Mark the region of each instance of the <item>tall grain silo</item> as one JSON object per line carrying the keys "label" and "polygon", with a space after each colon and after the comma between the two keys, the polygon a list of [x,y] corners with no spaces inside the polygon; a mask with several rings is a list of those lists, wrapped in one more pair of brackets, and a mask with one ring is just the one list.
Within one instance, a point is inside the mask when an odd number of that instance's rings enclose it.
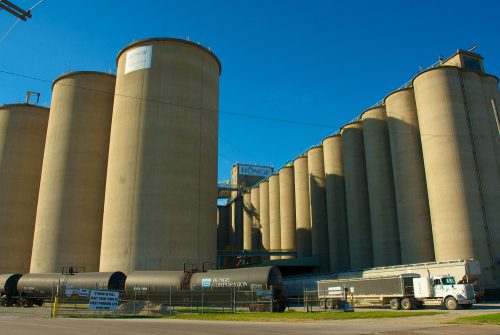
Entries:
{"label": "tall grain silo", "polygon": [[47,126],[49,115],[49,109],[34,105],[25,104],[0,105],[0,253],[2,257],[0,264],[0,273],[25,273],[29,272],[38,197]]}
{"label": "tall grain silo", "polygon": [[490,252],[495,272],[496,282],[500,285],[500,212],[499,208],[500,200],[500,180],[499,167],[497,163],[497,150],[500,137],[497,133],[492,133],[490,125],[496,123],[495,117],[492,110],[491,99],[491,95],[485,88],[486,77],[495,77],[478,72],[466,70],[462,70],[462,75],[465,95],[472,133],[471,139],[475,150],[476,162],[478,169],[478,180],[481,192],[482,208],[484,212],[485,221],[488,228],[487,232],[491,250]]}
{"label": "tall grain silo", "polygon": [[[269,212],[270,234],[270,251],[281,251],[281,243],[280,208],[280,193],[279,174],[272,174],[269,179]],[[270,257],[272,260],[277,259],[281,259],[281,255],[274,255]]]}
{"label": "tall grain silo", "polygon": [[308,150],[307,154],[309,187],[309,195],[311,226],[312,256],[319,256],[320,272],[328,272],[330,269],[328,229],[328,223],[326,203],[325,174],[324,166],[323,149],[321,145]]}
{"label": "tall grain silo", "polygon": [[97,271],[99,267],[99,257],[106,179],[106,174],[115,84],[115,76],[103,73],[86,71],[66,74],[56,79],[53,84],[51,110],[48,125],[37,212],[30,273],[45,273],[60,272],[63,267],[68,266],[84,267],[86,271]]}
{"label": "tall grain silo", "polygon": [[498,223],[491,220],[497,217],[498,206],[491,207],[492,201],[499,202],[497,192],[486,194],[493,189],[485,181],[496,183],[494,176],[489,176],[485,168],[494,161],[487,154],[488,150],[483,150],[479,145],[482,141],[479,137],[477,118],[482,118],[487,111],[479,106],[473,97],[475,90],[482,93],[482,88],[475,88],[480,82],[475,82],[459,68],[448,66],[443,66],[422,72],[413,79],[428,191],[436,260],[463,259],[474,258],[480,261],[484,283],[487,287],[498,283],[499,276],[495,274],[495,260],[491,245],[490,226]]}
{"label": "tall grain silo", "polygon": [[217,250],[222,251],[226,250],[230,244],[230,230],[231,232],[230,225],[230,206],[225,205],[221,206],[217,206]]}
{"label": "tall grain silo", "polygon": [[419,128],[413,88],[406,88],[392,93],[385,98],[386,111],[388,118],[388,124],[395,190],[401,251],[401,260],[403,264],[430,262],[435,260],[427,190]]}
{"label": "tall grain silo", "polygon": [[363,132],[362,125],[358,120],[345,125],[340,130],[342,142],[343,159],[345,179],[346,203],[346,208],[348,224],[349,247],[350,265],[351,269],[359,269],[373,267],[373,262],[372,241],[370,221],[370,212],[364,147]]}
{"label": "tall grain silo", "polygon": [[[262,249],[267,252],[270,251],[270,230],[269,195],[269,183],[267,179],[259,184],[260,216],[260,223],[261,227],[260,229],[261,235]],[[269,256],[265,255],[261,258],[265,260],[269,259]]]}
{"label": "tall grain silo", "polygon": [[[286,252],[295,252],[297,247],[296,230],[295,196],[294,169],[293,165],[288,165],[279,169],[279,186],[280,208],[280,222],[281,244],[281,249]],[[282,255],[282,259],[296,258],[293,255]]]}
{"label": "tall grain silo", "polygon": [[236,196],[231,202],[231,241],[230,245],[232,250],[241,250],[243,245],[244,222],[243,224],[244,217],[243,198]]}
{"label": "tall grain silo", "polygon": [[312,253],[311,221],[310,212],[309,183],[308,166],[308,161],[307,156],[300,156],[294,160],[294,174],[295,196],[296,228],[296,235],[297,257],[310,257]]}
{"label": "tall grain silo", "polygon": [[400,247],[396,204],[389,138],[387,124],[387,118],[384,106],[378,106],[365,111],[361,116],[364,144],[369,197],[371,229],[372,235],[372,241],[374,266],[381,266],[401,264]]}
{"label": "tall grain silo", "polygon": [[262,250],[262,242],[260,216],[260,191],[259,186],[257,186],[253,188],[252,187],[251,192],[252,214],[252,250],[258,251]]}
{"label": "tall grain silo", "polygon": [[243,250],[252,250],[252,213],[253,211],[251,199],[251,192],[247,192],[243,194]]}
{"label": "tall grain silo", "polygon": [[[485,90],[486,106],[487,113],[494,118],[496,113],[500,121],[500,119],[500,97],[500,93],[498,83],[498,77],[487,75],[482,78],[484,90]],[[496,277],[500,276],[500,263],[497,261],[500,260],[500,222],[494,222],[489,229],[492,231],[491,242],[493,249],[494,258],[496,259]],[[491,136],[494,140],[495,154],[496,158],[498,175],[500,176],[500,129],[496,122],[490,119],[489,125],[490,127]]]}
{"label": "tall grain silo", "polygon": [[333,135],[324,139],[322,143],[324,159],[327,213],[328,223],[328,232],[330,263],[330,272],[336,272],[348,271],[349,267],[349,242],[347,221],[345,191],[345,177],[343,164],[342,143],[340,135]]}
{"label": "tall grain silo", "polygon": [[214,208],[217,200],[217,162],[219,78],[222,66],[214,53],[199,45],[183,40],[168,38],[158,38],[138,41],[127,46],[119,52],[117,60],[117,79],[110,144],[108,175],[104,216],[100,271],[182,270],[185,263],[199,264],[216,261],[216,229]]}

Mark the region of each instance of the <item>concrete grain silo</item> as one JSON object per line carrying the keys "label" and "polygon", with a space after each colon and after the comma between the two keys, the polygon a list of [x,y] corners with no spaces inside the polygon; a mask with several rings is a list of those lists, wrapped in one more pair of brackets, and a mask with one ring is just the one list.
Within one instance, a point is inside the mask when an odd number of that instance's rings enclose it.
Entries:
{"label": "concrete grain silo", "polygon": [[243,250],[252,250],[252,213],[253,211],[251,199],[251,192],[247,192],[243,194]]}
{"label": "concrete grain silo", "polygon": [[486,77],[498,78],[478,72],[466,70],[462,70],[462,75],[468,112],[473,136],[471,138],[474,147],[478,170],[478,182],[480,186],[482,207],[484,212],[484,219],[488,228],[487,235],[490,245],[491,251],[490,251],[495,271],[496,283],[500,285],[500,182],[500,177],[497,156],[497,150],[500,137],[491,131],[491,124],[496,124],[496,122],[491,103],[492,96],[485,89]]}
{"label": "concrete grain silo", "polygon": [[387,124],[387,118],[384,106],[378,106],[362,113],[361,118],[362,123],[367,176],[369,197],[370,213],[370,218],[372,237],[373,256],[374,266],[384,266],[401,264],[398,224],[396,204],[389,138]]}
{"label": "concrete grain silo", "polygon": [[319,256],[320,272],[328,272],[330,268],[329,252],[328,225],[326,202],[325,177],[323,150],[322,146],[317,146],[308,150],[307,154],[308,168],[310,213],[311,221],[311,226],[312,256]]}
{"label": "concrete grain silo", "polygon": [[243,224],[244,215],[243,201],[243,197],[235,197],[231,202],[231,224],[230,229],[231,227],[231,250],[241,250],[243,245],[243,231],[244,229]]}
{"label": "concrete grain silo", "polygon": [[251,189],[251,202],[253,211],[252,212],[252,250],[258,251],[262,250],[262,238],[261,234],[260,211],[260,192],[259,185]]}
{"label": "concrete grain silo", "polygon": [[40,180],[49,112],[49,109],[38,106],[25,104],[0,105],[0,253],[2,257],[0,264],[0,273],[29,273]]}
{"label": "concrete grain silo", "polygon": [[[260,224],[261,228],[260,228],[262,248],[266,252],[270,251],[270,230],[269,195],[269,183],[267,179],[259,184],[260,216]],[[262,259],[267,260],[269,259],[269,256],[263,256]]]}
{"label": "concrete grain silo", "polygon": [[226,250],[230,244],[230,235],[231,237],[230,230],[231,232],[230,225],[230,211],[231,207],[226,205],[222,206],[217,206],[217,250],[222,251]]}
{"label": "concrete grain silo", "polygon": [[388,123],[395,191],[397,202],[398,224],[401,249],[401,260],[403,264],[430,262],[435,260],[427,190],[419,128],[413,88],[406,88],[392,93],[385,98],[386,111],[388,118]]}
{"label": "concrete grain silo", "polygon": [[342,142],[340,135],[333,135],[324,139],[322,143],[323,149],[325,176],[326,201],[327,209],[329,250],[330,258],[330,271],[335,273],[349,270],[349,243],[346,208],[345,191],[345,179],[343,163]]}
{"label": "concrete grain silo", "polygon": [[491,245],[490,226],[499,223],[490,221],[497,217],[498,206],[491,207],[492,201],[500,202],[496,193],[485,194],[493,188],[485,184],[485,180],[496,184],[495,177],[486,175],[486,166],[494,161],[487,154],[489,149],[483,150],[478,144],[484,142],[479,139],[478,127],[482,122],[477,121],[486,115],[473,115],[491,112],[480,107],[473,97],[474,92],[481,92],[482,88],[473,87],[480,83],[457,67],[444,66],[425,71],[416,76],[413,82],[420,130],[428,191],[436,260],[463,259],[474,258],[481,261],[483,280],[487,287],[499,282],[499,276],[495,274],[495,261]]}
{"label": "concrete grain silo", "polygon": [[311,221],[310,212],[309,183],[308,166],[308,161],[307,156],[300,156],[294,160],[294,175],[295,197],[296,230],[296,235],[297,257],[310,257],[312,253]]}
{"label": "concrete grain silo", "polygon": [[[294,169],[292,165],[287,165],[279,170],[279,178],[280,222],[281,244],[281,249],[286,252],[291,252],[296,251],[297,246],[296,237],[296,224],[295,201]],[[294,256],[288,255],[282,255],[281,259],[287,259],[294,258]]]}
{"label": "concrete grain silo", "polygon": [[346,203],[346,208],[348,224],[349,247],[350,265],[351,269],[359,269],[373,267],[372,240],[370,222],[370,211],[366,170],[363,134],[362,124],[357,121],[344,125],[340,130],[342,142],[343,159],[345,179]]}
{"label": "concrete grain silo", "polygon": [[108,173],[104,214],[100,271],[182,270],[185,263],[199,264],[216,261],[216,219],[214,210],[217,200],[217,163],[219,78],[222,66],[214,53],[199,45],[183,40],[168,38],[140,40],[127,46],[119,52],[117,60],[117,79],[110,144]]}
{"label": "concrete grain silo", "polygon": [[53,86],[51,109],[48,125],[37,212],[30,273],[45,273],[60,272],[63,267],[68,266],[84,267],[86,271],[97,271],[99,267],[99,259],[108,155],[108,151],[115,85],[115,76],[96,72],[76,72],[62,75],[54,81]]}
{"label": "concrete grain silo", "polygon": [[[281,235],[280,212],[280,193],[279,174],[273,174],[269,179],[269,212],[270,234],[270,251],[281,251]],[[272,260],[277,259],[281,259],[281,256],[277,255],[274,255],[270,257]]]}

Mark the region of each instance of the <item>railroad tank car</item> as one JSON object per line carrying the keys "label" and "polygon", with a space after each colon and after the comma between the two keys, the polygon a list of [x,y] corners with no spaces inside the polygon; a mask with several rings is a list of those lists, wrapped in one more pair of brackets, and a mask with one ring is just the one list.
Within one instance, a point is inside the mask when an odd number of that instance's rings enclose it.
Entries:
{"label": "railroad tank car", "polygon": [[57,290],[57,285],[60,288],[59,293],[60,295],[64,293],[65,289],[72,288],[85,289],[89,290],[94,289],[124,291],[126,276],[123,272],[89,272],[87,273],[64,274],[56,273],[34,273],[23,275],[19,280],[17,284],[18,295],[14,298],[16,306],[30,307],[34,305],[42,306],[44,300],[52,298]]}
{"label": "railroad tank car", "polygon": [[2,274],[0,277],[0,306],[4,306],[8,307],[12,306],[15,302],[13,298],[18,295],[17,288],[17,284],[19,280],[22,276],[21,274]]}
{"label": "railroad tank car", "polygon": [[[228,303],[232,303],[232,294],[237,295],[237,301],[252,301],[252,295],[257,291],[272,290],[272,310],[276,312],[284,312],[286,305],[286,300],[283,294],[282,274],[276,266],[238,269],[212,270],[205,272],[161,271],[138,271],[130,273],[127,278],[125,286],[125,297],[132,299],[161,302],[188,303],[191,307],[203,302],[206,307],[211,304],[218,306]],[[262,307],[257,304],[249,304],[250,310],[258,310]]]}

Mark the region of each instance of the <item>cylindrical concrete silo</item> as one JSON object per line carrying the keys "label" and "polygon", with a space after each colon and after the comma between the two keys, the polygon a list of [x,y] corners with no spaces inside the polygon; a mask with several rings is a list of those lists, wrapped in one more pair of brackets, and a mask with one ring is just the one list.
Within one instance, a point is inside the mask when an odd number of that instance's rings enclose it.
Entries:
{"label": "cylindrical concrete silo", "polygon": [[43,273],[60,272],[63,266],[82,266],[87,271],[97,271],[99,267],[99,257],[106,179],[106,175],[115,83],[115,76],[107,74],[94,72],[75,72],[58,77],[53,84],[52,103],[48,126],[37,211],[30,273]]}
{"label": "cylindrical concrete silo", "polygon": [[[500,136],[499,131],[495,118],[495,108],[498,115],[500,112],[500,93],[498,85],[498,78],[490,75],[486,75],[482,79],[485,92],[486,106],[486,112],[490,117],[489,125],[491,134],[494,143],[498,174],[500,177]],[[496,222],[490,226],[491,244],[493,248],[494,259],[500,259],[500,223]],[[495,272],[498,282],[498,277],[500,277],[500,264],[497,260],[496,265]]]}
{"label": "cylindrical concrete silo", "polygon": [[425,174],[415,100],[413,88],[406,88],[392,93],[385,98],[386,110],[388,118],[388,123],[395,191],[397,202],[398,224],[401,249],[401,260],[403,264],[435,261]]}
{"label": "cylindrical concrete silo", "polygon": [[310,212],[309,183],[308,166],[308,161],[306,156],[300,156],[294,160],[294,174],[295,196],[296,226],[297,257],[310,257],[312,253],[311,221]]}
{"label": "cylindrical concrete silo", "polygon": [[217,206],[217,250],[222,251],[226,250],[230,244],[230,210],[230,206],[225,205],[223,206]]}
{"label": "cylindrical concrete silo", "polygon": [[248,250],[246,251],[252,250],[252,213],[253,211],[251,199],[251,192],[247,192],[243,194],[243,250]]}
{"label": "cylindrical concrete silo", "polygon": [[0,105],[0,254],[3,258],[0,262],[0,273],[25,273],[29,272],[40,180],[49,112],[49,109],[38,106],[25,104]]}
{"label": "cylindrical concrete silo", "polygon": [[337,272],[347,271],[349,268],[349,248],[348,231],[346,211],[345,188],[345,179],[343,163],[342,146],[342,141],[340,135],[333,135],[323,140],[322,144],[323,148],[325,175],[327,212],[328,224],[328,233],[330,260],[330,272]]}
{"label": "cylindrical concrete silo", "polygon": [[251,189],[251,202],[253,211],[252,212],[252,250],[258,251],[262,250],[262,242],[260,216],[260,190],[258,186]]}
{"label": "cylindrical concrete silo", "polygon": [[[259,190],[260,194],[259,198],[260,202],[260,220],[261,230],[260,228],[261,235],[262,249],[267,252],[270,251],[270,227],[269,204],[269,183],[267,179],[259,184]],[[269,256],[265,255],[261,258],[268,261]]]}
{"label": "cylindrical concrete silo", "polygon": [[485,81],[491,76],[480,73],[474,71],[462,70],[462,75],[469,118],[473,136],[472,140],[475,150],[476,162],[478,169],[478,180],[480,184],[482,196],[482,207],[484,211],[485,219],[488,229],[488,237],[491,250],[490,251],[495,272],[496,284],[500,284],[500,235],[500,210],[498,210],[500,205],[500,178],[496,155],[498,143],[500,138],[497,134],[492,133],[491,128],[491,124],[497,124],[492,110],[491,101],[491,95],[486,89]]}
{"label": "cylindrical concrete silo", "polygon": [[[279,186],[280,208],[280,222],[281,244],[281,249],[285,252],[295,252],[297,247],[296,238],[296,224],[295,201],[294,170],[293,165],[287,165],[279,170]],[[292,255],[282,255],[281,259],[286,259],[295,258]]]}
{"label": "cylindrical concrete silo", "polygon": [[436,260],[463,259],[474,258],[480,261],[484,283],[488,286],[494,283],[493,258],[489,245],[491,241],[489,236],[487,214],[483,209],[485,205],[479,167],[477,163],[479,158],[470,120],[471,110],[465,95],[464,79],[459,68],[445,66],[421,72],[413,81],[420,129],[428,191]]}
{"label": "cylindrical concrete silo", "polygon": [[241,250],[243,245],[243,233],[244,227],[243,218],[244,220],[243,213],[243,198],[236,196],[231,202],[231,250]]}
{"label": "cylindrical concrete silo", "polygon": [[[280,193],[279,174],[272,174],[269,179],[269,212],[270,234],[270,251],[281,251],[281,237],[280,214]],[[270,257],[272,260],[277,259],[281,259],[281,255],[274,255]]]}
{"label": "cylindrical concrete silo", "polygon": [[373,256],[374,266],[381,266],[401,264],[400,248],[396,204],[389,138],[387,124],[387,118],[384,106],[378,106],[363,112],[361,116],[363,131],[364,144],[370,208],[370,217],[372,236]]}
{"label": "cylindrical concrete silo", "polygon": [[218,96],[221,65],[216,56],[206,48],[184,40],[163,38],[142,40],[128,45],[118,54],[117,79],[110,144],[101,254],[101,271],[172,270],[182,270],[184,263],[216,262],[216,229],[214,209],[217,199]]}
{"label": "cylindrical concrete silo", "polygon": [[361,123],[356,121],[345,125],[341,129],[342,149],[345,179],[346,201],[346,208],[348,224],[350,266],[353,269],[369,268],[373,266],[372,240],[370,222],[370,212],[364,148],[363,132]]}
{"label": "cylindrical concrete silo", "polygon": [[324,166],[323,149],[321,146],[308,149],[307,155],[308,165],[309,195],[311,226],[312,256],[319,256],[320,272],[328,272],[330,268],[328,237],[328,223],[326,203],[325,174]]}

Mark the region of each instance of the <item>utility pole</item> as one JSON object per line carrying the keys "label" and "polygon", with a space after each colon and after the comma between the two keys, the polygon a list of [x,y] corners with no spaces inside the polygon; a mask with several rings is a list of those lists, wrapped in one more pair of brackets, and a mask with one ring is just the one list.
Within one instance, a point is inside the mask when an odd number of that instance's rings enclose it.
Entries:
{"label": "utility pole", "polygon": [[32,16],[30,10],[26,11],[22,9],[8,0],[0,0],[0,10],[2,9],[6,11],[20,19],[20,20],[27,21],[28,18],[32,18]]}

